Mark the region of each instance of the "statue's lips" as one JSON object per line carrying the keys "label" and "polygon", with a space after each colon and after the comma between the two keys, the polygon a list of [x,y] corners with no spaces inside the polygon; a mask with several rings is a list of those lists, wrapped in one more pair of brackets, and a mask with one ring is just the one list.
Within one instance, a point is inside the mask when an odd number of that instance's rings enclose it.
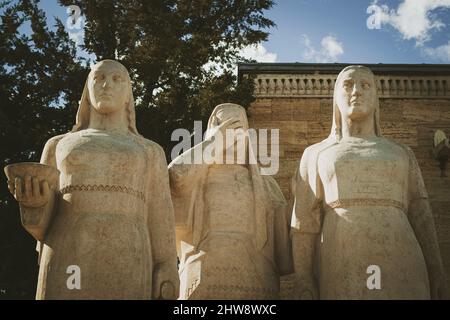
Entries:
{"label": "statue's lips", "polygon": [[110,99],[114,97],[112,96],[114,95],[110,94],[104,93],[106,94],[102,94],[101,93],[100,98],[106,98]]}

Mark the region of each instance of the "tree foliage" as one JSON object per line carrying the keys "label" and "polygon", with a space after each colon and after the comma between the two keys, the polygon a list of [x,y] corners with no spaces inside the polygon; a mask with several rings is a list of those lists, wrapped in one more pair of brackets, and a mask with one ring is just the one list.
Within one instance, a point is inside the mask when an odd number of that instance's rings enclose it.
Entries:
{"label": "tree foliage", "polygon": [[[24,0],[19,2],[4,1],[0,4],[2,23],[0,27],[0,147],[0,156],[3,166],[12,163],[24,161],[38,161],[45,141],[50,137],[69,130],[81,89],[80,80],[86,76],[87,72],[81,61],[76,59],[76,48],[69,39],[62,23],[58,19],[55,28],[48,28],[44,12],[38,8],[36,1]],[[2,174],[0,180],[0,287],[0,297],[4,296],[16,298],[33,298],[36,283],[37,258],[34,252],[35,242],[21,227],[18,206],[7,189],[6,177]]]}
{"label": "tree foliage", "polygon": [[[207,0],[107,0],[94,1],[77,0],[59,0],[62,5],[76,4],[80,7],[86,18],[84,47],[87,52],[95,54],[99,60],[106,59],[115,59],[120,61],[131,71],[134,93],[137,100],[137,110],[138,128],[144,136],[151,138],[165,147],[167,155],[171,146],[169,139],[171,131],[178,127],[192,128],[194,120],[205,120],[216,102],[237,102],[246,106],[250,103],[252,89],[250,84],[246,83],[236,86],[236,80],[229,68],[239,60],[239,51],[242,47],[266,40],[268,33],[263,30],[274,23],[263,16],[263,10],[272,7],[272,1],[264,0],[231,0],[227,1]],[[206,70],[202,67],[209,62],[216,62],[229,70],[218,77],[212,70]]]}

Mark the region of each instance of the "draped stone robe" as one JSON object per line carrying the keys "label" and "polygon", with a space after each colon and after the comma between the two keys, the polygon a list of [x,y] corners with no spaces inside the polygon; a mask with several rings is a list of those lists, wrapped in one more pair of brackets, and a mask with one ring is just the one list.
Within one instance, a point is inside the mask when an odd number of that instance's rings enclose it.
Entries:
{"label": "draped stone robe", "polygon": [[175,213],[176,226],[177,248],[180,261],[179,271],[180,275],[180,299],[277,299],[279,290],[279,276],[291,272],[292,265],[286,214],[286,201],[274,179],[267,176],[261,176],[257,165],[224,165],[184,164],[183,159],[191,156],[189,151],[173,161],[169,166],[169,174]]}
{"label": "draped stone robe", "polygon": [[[39,278],[36,299],[152,299],[152,273],[158,264],[165,263],[172,265],[176,275],[175,239],[172,203],[170,197],[169,181],[164,152],[160,146],[137,135],[91,129],[87,129],[52,138],[47,143],[40,162],[57,167],[61,171],[60,183],[61,189],[58,199],[56,213],[42,245],[38,244],[40,251],[40,263]],[[78,266],[80,273],[80,288],[69,288],[66,283],[70,275],[66,272],[70,266]],[[178,285],[178,279],[174,278],[173,283]]]}
{"label": "draped stone robe", "polygon": [[[318,234],[315,253],[315,276],[318,280],[320,299],[430,299],[430,289],[426,262],[415,232],[420,228],[425,228],[431,237],[435,236],[433,217],[428,203],[426,189],[415,156],[410,148],[393,142],[381,137],[376,136],[372,138],[362,138],[350,137],[341,139],[338,143],[331,137],[306,149],[301,160],[300,167],[293,180],[295,203],[292,218],[292,232]],[[368,271],[369,266],[379,267],[381,279],[381,290],[371,290],[367,287]]]}

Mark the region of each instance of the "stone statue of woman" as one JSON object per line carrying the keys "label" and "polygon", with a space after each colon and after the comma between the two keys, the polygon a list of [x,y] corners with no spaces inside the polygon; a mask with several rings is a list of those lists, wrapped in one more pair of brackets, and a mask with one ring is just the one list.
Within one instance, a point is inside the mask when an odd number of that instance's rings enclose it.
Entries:
{"label": "stone statue of woman", "polygon": [[379,103],[375,78],[371,70],[362,66],[348,66],[338,75],[335,85],[333,104],[333,123],[330,136],[321,142],[308,147],[304,152],[293,183],[295,198],[292,218],[293,252],[298,298],[345,299],[439,299],[445,295],[445,278],[433,219],[421,173],[414,155],[410,148],[382,137],[379,122]]}
{"label": "stone statue of woman", "polygon": [[[93,66],[85,85],[73,130],[69,133],[51,138],[46,144],[40,162],[55,167],[60,171],[60,189],[56,199],[55,212],[41,245],[39,278],[36,299],[143,299],[176,298],[179,285],[175,242],[173,206],[171,200],[168,173],[164,152],[159,145],[139,135],[135,125],[134,102],[129,74],[123,65],[113,60],[104,60]],[[26,203],[25,195],[37,192],[28,190],[32,184],[18,184],[13,192],[21,203]],[[48,196],[48,192],[43,192],[41,197]]]}
{"label": "stone statue of woman", "polygon": [[[286,201],[273,177],[261,176],[258,165],[249,163],[249,144],[245,134],[249,128],[244,107],[235,104],[227,103],[216,106],[208,122],[208,133],[204,141],[177,157],[169,166],[170,181],[175,211],[177,246],[180,259],[180,299],[277,299],[279,292],[279,276],[291,272],[291,258],[286,215]],[[225,137],[227,131],[239,130],[243,133],[222,144],[223,149],[217,148],[213,161],[209,162],[204,158],[198,163],[192,161],[197,150],[207,150],[216,140]],[[234,150],[235,161],[231,164],[219,161],[219,157],[226,155],[227,146],[236,146]]]}

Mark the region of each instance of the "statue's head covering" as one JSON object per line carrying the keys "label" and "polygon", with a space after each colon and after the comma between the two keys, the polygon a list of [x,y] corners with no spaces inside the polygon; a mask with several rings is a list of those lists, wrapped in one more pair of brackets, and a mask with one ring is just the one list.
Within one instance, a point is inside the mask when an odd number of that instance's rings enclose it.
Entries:
{"label": "statue's head covering", "polygon": [[[214,134],[214,127],[219,126],[217,115],[219,111],[227,109],[232,109],[236,110],[239,115],[241,122],[243,122],[243,130],[245,131],[249,129],[249,125],[245,108],[240,105],[233,103],[224,103],[218,105],[214,108],[208,121],[206,135],[205,133],[205,138],[209,138],[210,136]],[[254,145],[256,142],[256,137],[250,136],[247,133],[248,141],[248,146],[247,150],[249,159],[249,163],[253,164],[257,164],[257,158],[254,152],[256,145]]]}
{"label": "statue's head covering", "polygon": [[359,65],[351,65],[344,68],[339,74],[335,82],[333,98],[333,110],[332,127],[331,132],[329,138],[335,142],[339,142],[342,137],[342,117],[339,108],[337,104],[337,94],[341,88],[340,84],[343,76],[346,71],[351,70],[360,70],[370,75],[373,81],[374,86],[370,88],[375,91],[374,100],[375,98],[374,126],[375,136],[381,136],[380,119],[379,100],[377,92],[376,80],[375,76],[371,70],[367,67]]}
{"label": "statue's head covering", "polygon": [[91,105],[89,98],[89,87],[88,85],[90,77],[92,77],[95,70],[99,65],[105,63],[109,63],[117,65],[124,75],[127,83],[127,96],[128,94],[127,104],[123,107],[127,110],[127,114],[128,128],[129,132],[139,136],[139,134],[136,127],[134,99],[132,91],[131,80],[129,74],[127,70],[122,64],[117,61],[107,59],[109,60],[103,60],[99,62],[92,67],[87,79],[85,83],[81,99],[79,103],[79,107],[76,116],[76,120],[75,124],[72,129],[72,132],[83,130],[88,128],[89,124]]}
{"label": "statue's head covering", "polygon": [[249,129],[247,128],[249,127],[245,108],[237,104],[231,103],[224,103],[216,106],[212,112],[212,113],[208,121],[207,129],[211,129],[212,127],[217,126],[217,113],[222,110],[225,109],[232,108],[238,111],[239,112],[241,117],[244,124],[245,129]]}

